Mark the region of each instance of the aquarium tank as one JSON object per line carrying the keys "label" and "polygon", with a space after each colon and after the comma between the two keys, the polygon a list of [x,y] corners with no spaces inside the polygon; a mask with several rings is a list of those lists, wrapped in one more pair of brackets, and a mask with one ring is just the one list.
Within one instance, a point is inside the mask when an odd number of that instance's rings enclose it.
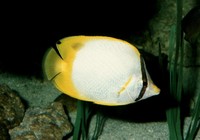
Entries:
{"label": "aquarium tank", "polygon": [[166,140],[200,140],[200,134],[200,47],[200,2],[196,0],[138,0],[129,2],[117,1],[109,4],[108,1],[82,2],[75,1],[38,3],[40,2],[5,2],[1,23],[2,43],[0,53],[0,140],[101,140],[155,140],[159,139]]}

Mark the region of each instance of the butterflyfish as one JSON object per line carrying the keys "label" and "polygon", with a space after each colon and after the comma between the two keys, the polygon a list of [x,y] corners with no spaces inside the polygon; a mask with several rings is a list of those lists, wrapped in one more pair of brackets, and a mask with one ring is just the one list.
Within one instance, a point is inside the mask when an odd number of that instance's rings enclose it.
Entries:
{"label": "butterflyfish", "polygon": [[87,101],[92,102],[96,104],[112,106],[123,105],[127,105],[146,98],[156,95],[160,94],[160,89],[154,84],[148,72],[144,61],[140,53],[137,48],[127,41],[120,39],[112,37],[106,36],[92,36],[78,35],[76,36],[66,37],[58,41],[55,45],[55,47],[49,48],[44,56],[43,63],[43,69],[45,77],[52,82],[59,91],[79,100]]}

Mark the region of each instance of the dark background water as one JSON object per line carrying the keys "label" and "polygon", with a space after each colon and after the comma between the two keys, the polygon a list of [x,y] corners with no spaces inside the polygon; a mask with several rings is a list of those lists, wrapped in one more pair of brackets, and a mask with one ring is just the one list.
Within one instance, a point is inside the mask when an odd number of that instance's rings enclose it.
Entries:
{"label": "dark background water", "polygon": [[[48,48],[54,45],[61,38],[73,35],[101,35],[110,36],[123,39],[128,41],[132,40],[132,36],[141,37],[144,31],[148,28],[148,24],[150,20],[156,13],[160,9],[157,9],[156,0],[136,0],[129,3],[121,1],[98,1],[91,2],[83,1],[82,2],[76,1],[70,1],[50,3],[50,2],[45,3],[33,2],[21,3],[17,2],[15,3],[11,2],[4,5],[5,9],[2,13],[0,27],[2,28],[1,32],[0,68],[0,72],[7,72],[18,75],[42,77],[42,61],[44,54]],[[143,106],[139,103],[134,106],[130,105],[127,109],[121,108],[117,108],[109,112],[120,114],[120,117],[136,119],[137,120],[162,118],[165,113],[163,108],[165,108],[163,100],[158,96],[155,97],[143,102]],[[148,55],[145,56],[151,58],[150,62],[146,62],[148,70],[155,84],[161,87],[159,80],[161,79],[158,75],[159,68],[157,59]],[[135,110],[130,113],[128,109]],[[141,119],[140,116],[144,116]]]}
{"label": "dark background water", "polygon": [[127,40],[129,40],[132,35],[140,36],[147,27],[149,20],[153,17],[156,12],[156,0],[138,0],[128,3],[121,1],[118,2],[114,1],[94,1],[90,2],[86,1],[78,2],[80,1],[70,1],[50,3],[30,2],[24,3],[26,2],[9,2],[4,4],[4,9],[1,14],[1,35],[0,66],[0,70],[16,74],[41,76],[41,64],[44,53],[50,46],[54,45],[56,41],[64,37],[75,35],[102,35],[111,36]]}

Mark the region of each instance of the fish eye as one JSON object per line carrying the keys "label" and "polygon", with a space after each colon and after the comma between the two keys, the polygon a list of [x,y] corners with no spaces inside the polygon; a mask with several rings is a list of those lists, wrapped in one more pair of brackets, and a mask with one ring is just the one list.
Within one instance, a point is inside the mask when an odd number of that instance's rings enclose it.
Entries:
{"label": "fish eye", "polygon": [[61,44],[61,41],[60,40],[55,43],[57,44]]}

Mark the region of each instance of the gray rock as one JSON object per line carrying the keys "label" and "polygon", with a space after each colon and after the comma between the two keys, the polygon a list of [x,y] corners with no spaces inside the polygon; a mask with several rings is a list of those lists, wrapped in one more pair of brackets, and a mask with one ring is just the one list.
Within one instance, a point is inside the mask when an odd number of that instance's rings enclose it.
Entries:
{"label": "gray rock", "polygon": [[9,138],[8,129],[4,126],[0,125],[0,139],[3,140],[9,140]]}
{"label": "gray rock", "polygon": [[61,103],[57,102],[53,103],[48,106],[42,108],[40,107],[32,107],[28,108],[25,114],[25,116],[20,126],[14,128],[9,130],[10,135],[12,140],[22,140],[26,139],[33,140],[42,140],[46,139],[51,140],[62,140],[64,136],[65,136],[71,132],[72,132],[72,126],[70,122],[69,121],[68,117],[65,113],[63,106]]}
{"label": "gray rock", "polygon": [[[158,0],[157,2],[158,8],[157,6],[158,11],[152,19],[150,20],[148,29],[146,35],[147,33],[146,42],[143,44],[141,44],[144,51],[148,52],[157,56],[159,51],[159,44],[161,47],[161,52],[168,55],[169,46],[170,40],[170,32],[172,28],[172,27],[176,25],[176,13],[177,15],[176,6],[176,1],[172,0]],[[185,0],[183,4],[183,16],[187,14],[190,9],[194,6],[195,0]]]}
{"label": "gray rock", "polygon": [[0,85],[0,136],[1,140],[5,140],[9,139],[8,129],[10,129],[14,127],[19,125],[23,118],[25,110],[24,106],[20,98],[16,93],[15,91],[14,91],[8,86],[4,84],[2,85]]}
{"label": "gray rock", "polygon": [[18,125],[19,125],[23,118],[25,110],[24,106],[20,98],[16,93],[16,92],[11,89],[6,85],[0,85],[0,121],[1,125],[3,125],[8,129],[12,128]]}
{"label": "gray rock", "polygon": [[77,99],[71,97],[66,94],[63,93],[59,95],[54,101],[55,102],[59,102],[63,104],[63,107],[64,105],[69,113],[76,111],[77,111]]}

